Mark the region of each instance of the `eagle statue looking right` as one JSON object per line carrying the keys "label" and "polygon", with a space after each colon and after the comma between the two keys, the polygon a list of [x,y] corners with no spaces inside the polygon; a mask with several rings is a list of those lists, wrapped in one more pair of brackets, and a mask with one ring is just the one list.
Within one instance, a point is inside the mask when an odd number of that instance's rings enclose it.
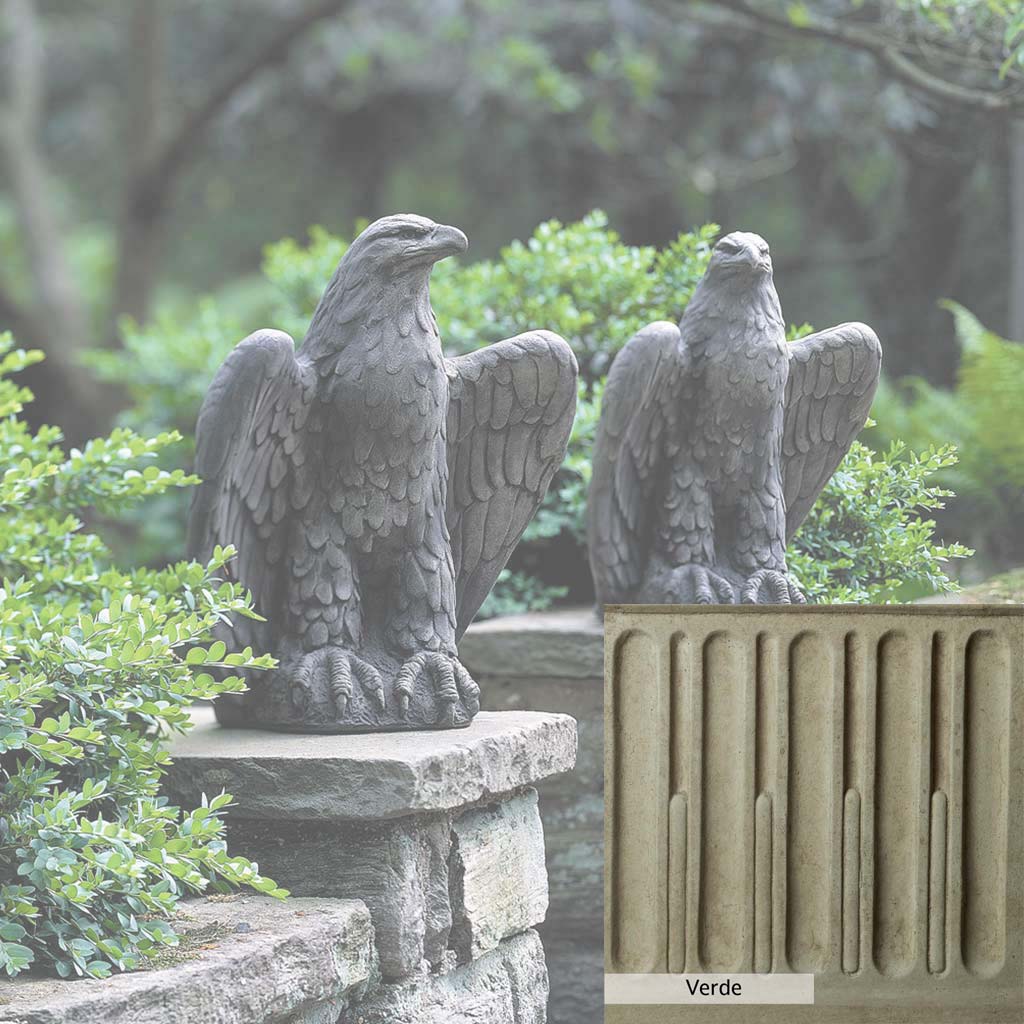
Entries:
{"label": "eagle statue looking right", "polygon": [[373,222],[349,247],[324,293],[299,352],[286,333],[261,330],[239,343],[219,370],[202,405],[197,426],[196,471],[201,478],[189,517],[189,556],[206,561],[218,545],[238,549],[228,575],[249,588],[263,621],[240,619],[221,630],[224,643],[275,654],[280,666],[271,673],[250,673],[248,694],[222,696],[214,705],[221,722],[309,731],[340,732],[465,726],[479,708],[478,688],[458,658],[456,643],[472,620],[536,510],[566,451],[575,409],[577,365],[568,343],[549,331],[534,331],[446,360],[428,294],[433,263],[467,248],[463,232],[416,215],[396,215]]}
{"label": "eagle statue looking right", "polygon": [[805,600],[786,567],[786,547],[866,421],[880,373],[881,349],[875,333],[864,324],[848,323],[788,343],[767,242],[754,233],[733,232],[716,243],[707,269],[678,325],[657,321],[640,330],[615,358],[606,383],[594,451],[587,514],[588,547],[598,606],[610,603],[791,603]]}

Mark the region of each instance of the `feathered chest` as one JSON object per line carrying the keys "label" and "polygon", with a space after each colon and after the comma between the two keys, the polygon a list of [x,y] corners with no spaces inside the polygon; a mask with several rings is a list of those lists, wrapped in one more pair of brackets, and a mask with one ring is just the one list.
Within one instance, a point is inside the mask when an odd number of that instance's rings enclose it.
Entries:
{"label": "feathered chest", "polygon": [[715,419],[748,423],[759,421],[780,407],[784,397],[788,369],[789,355],[782,324],[753,311],[746,315],[711,317],[701,325],[694,347],[694,368],[702,404],[714,410]]}
{"label": "feathered chest", "polygon": [[443,429],[448,403],[448,383],[437,337],[420,331],[404,336],[385,328],[367,335],[364,344],[348,346],[322,376],[321,398],[332,417],[343,423],[348,430],[376,436],[382,444],[389,438],[401,444],[420,444]]}
{"label": "feathered chest", "polygon": [[410,496],[418,503],[430,478],[445,475],[445,439],[448,402],[448,381],[438,339],[432,332],[414,330],[405,336],[383,325],[377,332],[367,331],[359,344],[349,343],[331,364],[320,368],[318,424],[323,440],[322,452],[330,489],[344,489],[350,502],[379,504],[378,494],[387,502],[405,502]]}

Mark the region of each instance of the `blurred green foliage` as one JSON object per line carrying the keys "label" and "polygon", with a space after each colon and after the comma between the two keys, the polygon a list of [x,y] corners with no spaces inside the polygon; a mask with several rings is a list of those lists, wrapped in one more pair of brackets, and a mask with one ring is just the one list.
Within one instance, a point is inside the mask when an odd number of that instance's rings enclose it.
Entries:
{"label": "blurred green foliage", "polygon": [[884,442],[900,436],[913,446],[921,446],[941,437],[956,445],[961,456],[958,463],[940,468],[938,480],[969,500],[944,516],[944,526],[983,550],[996,564],[1017,564],[1024,559],[1024,414],[1024,345],[1003,338],[986,328],[972,313],[956,303],[942,303],[953,317],[962,356],[954,389],[938,389],[920,378],[908,378],[881,389],[874,405]]}
{"label": "blurred green foliage", "polygon": [[[228,616],[252,614],[243,588],[216,579],[231,551],[218,551],[209,565],[180,562],[161,570],[115,569],[100,538],[83,528],[82,517],[96,509],[108,516],[195,482],[180,470],[160,470],[155,459],[178,439],[170,432],[148,440],[123,427],[66,454],[53,427],[33,433],[18,416],[31,394],[6,377],[40,360],[40,353],[12,349],[10,334],[0,337],[0,677],[0,972],[13,976],[30,967],[96,977],[136,967],[159,947],[177,942],[170,916],[182,895],[241,883],[278,897],[286,894],[245,859],[229,856],[224,843],[222,815],[232,798],[222,793],[190,812],[169,805],[157,790],[169,759],[163,743],[167,731],[185,731],[192,702],[245,688],[239,670],[271,666],[270,658],[229,652],[211,637],[212,626]],[[227,671],[217,680],[207,666]]]}
{"label": "blurred green foliage", "polygon": [[[17,5],[38,8],[39,76],[46,101],[18,144],[6,147],[47,172],[0,175],[0,323],[52,356],[33,372],[32,422],[58,422],[76,440],[104,431],[119,397],[97,388],[87,393],[76,365],[81,349],[120,343],[113,325],[126,311],[144,322],[174,302],[191,323],[197,295],[214,291],[245,324],[279,321],[253,291],[263,241],[302,232],[308,224],[347,225],[359,217],[410,209],[470,229],[475,253],[513,269],[498,247],[552,215],[571,223],[595,206],[607,209],[626,242],[666,247],[685,226],[709,221],[757,231],[770,240],[786,307],[817,323],[866,319],[886,344],[886,370],[949,385],[957,357],[951,322],[935,308],[938,296],[954,295],[994,326],[1012,322],[1007,295],[1022,291],[1005,259],[1015,222],[1008,201],[1016,186],[1005,120],[930,94],[853,48],[794,30],[792,22],[827,19],[864,32],[957,87],[1016,95],[1021,72],[999,66],[1020,50],[1020,5],[1006,0],[831,0],[826,4],[752,0],[747,6],[782,23],[772,32],[724,2],[667,5],[658,0],[466,0],[460,3],[354,0],[307,24],[325,5],[310,0],[254,0],[256,16],[239,18],[238,4],[134,4],[112,20],[97,3]],[[448,331],[452,349],[501,324],[476,321]],[[32,210],[48,212],[51,231],[30,224]],[[608,337],[621,337],[619,325],[604,317]],[[600,357],[584,371],[595,379],[603,372]],[[515,312],[505,297],[498,307],[502,319]],[[618,254],[644,264],[641,249]],[[601,310],[588,295],[579,310]]]}
{"label": "blurred green foliage", "polygon": [[[539,326],[563,335],[577,354],[582,370],[577,414],[566,460],[483,611],[484,615],[544,607],[559,599],[588,600],[591,588],[586,564],[584,515],[593,442],[599,414],[603,377],[616,351],[643,325],[655,319],[678,319],[706,267],[718,227],[710,224],[679,236],[664,248],[625,245],[598,210],[575,223],[543,222],[528,239],[505,246],[497,259],[467,264],[446,260],[435,268],[430,292],[447,352],[464,352]],[[898,444],[879,456],[860,446],[852,451],[794,543],[794,565],[812,597],[819,600],[890,600],[899,596],[898,580],[927,593],[952,587],[942,568],[944,560],[968,553],[958,545],[943,546],[934,540],[934,522],[920,515],[940,506],[944,494],[929,485],[929,477],[956,462],[952,449],[930,450],[930,437],[919,457]],[[126,323],[123,352],[93,352],[89,364],[107,380],[124,386],[134,401],[123,422],[142,432],[176,430],[190,438],[201,398],[221,359],[256,322],[240,328],[239,317],[208,298],[190,322],[163,315],[144,327]],[[270,296],[264,310],[268,324],[286,330],[299,342],[322,292],[348,242],[314,227],[305,243],[289,239],[267,246],[262,265]],[[127,557],[157,561],[180,553],[186,510],[180,497],[158,509],[149,506],[125,552]],[[188,464],[190,440],[175,453],[180,467]],[[793,339],[811,331],[805,324],[789,329]]]}

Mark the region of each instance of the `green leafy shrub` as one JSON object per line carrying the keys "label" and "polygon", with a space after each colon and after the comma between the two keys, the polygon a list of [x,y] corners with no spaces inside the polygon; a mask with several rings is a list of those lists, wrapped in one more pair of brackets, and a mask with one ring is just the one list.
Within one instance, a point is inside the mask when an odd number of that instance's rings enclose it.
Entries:
{"label": "green leafy shrub", "polygon": [[882,444],[899,437],[916,448],[945,442],[956,445],[960,462],[940,468],[937,478],[942,485],[971,500],[941,516],[943,529],[983,550],[988,560],[997,565],[1020,564],[1024,559],[1024,409],[1024,345],[1002,338],[982,325],[973,314],[956,303],[943,304],[953,315],[962,354],[955,389],[939,389],[915,377],[881,389],[874,405]]}
{"label": "green leafy shrub", "polygon": [[[463,352],[539,326],[565,336],[579,359],[582,377],[577,416],[566,461],[481,614],[539,608],[561,599],[588,600],[591,592],[584,545],[584,512],[603,378],[615,353],[640,327],[654,319],[678,320],[705,269],[719,228],[711,224],[681,235],[665,249],[625,245],[597,210],[575,224],[546,221],[525,241],[508,244],[497,258],[464,265],[449,259],[436,266],[432,280],[432,298],[447,352]],[[134,400],[124,422],[143,433],[173,429],[190,435],[204,390],[227,351],[251,329],[265,324],[287,330],[299,343],[325,284],[348,246],[346,241],[314,227],[306,245],[290,238],[266,247],[263,269],[271,299],[256,321],[230,314],[210,299],[201,305],[195,321],[182,325],[166,317],[144,327],[125,325],[125,352],[95,353],[91,363],[102,376],[126,387]],[[852,453],[837,478],[868,503],[881,529],[857,529],[833,484],[797,541],[796,563],[812,594],[823,601],[890,593],[892,580],[909,578],[940,590],[950,585],[940,568],[941,560],[963,552],[931,543],[933,524],[917,517],[937,498],[924,481],[936,469],[925,455],[918,464],[902,449],[872,462],[864,452]],[[186,512],[182,504],[159,519],[147,519],[132,552],[148,559],[178,551]],[[910,549],[900,549],[896,534],[904,527],[928,542],[915,559]],[[790,338],[798,338],[812,329],[806,324],[790,329]],[[945,453],[940,470],[948,469],[953,454]],[[181,448],[179,465],[185,465],[189,450]],[[836,533],[841,527],[852,531],[844,541]]]}
{"label": "green leafy shrub", "polygon": [[52,427],[33,433],[17,416],[31,395],[5,377],[39,360],[39,353],[14,351],[9,335],[0,338],[0,842],[0,971],[12,976],[32,966],[68,975],[106,976],[113,969],[131,969],[156,948],[177,941],[168,918],[182,894],[240,883],[274,895],[285,895],[251,863],[226,853],[221,816],[231,797],[223,794],[184,814],[157,794],[168,758],[162,741],[168,731],[187,729],[190,703],[245,688],[238,674],[216,680],[206,666],[230,670],[271,665],[269,658],[225,651],[224,643],[211,643],[211,627],[227,616],[252,614],[242,589],[215,578],[231,551],[221,551],[208,566],[182,562],[159,571],[112,569],[101,539],[82,527],[85,514],[115,515],[146,497],[164,495],[195,481],[180,470],[162,471],[153,462],[178,436],[168,432],[148,441],[126,428],[65,454]]}
{"label": "green leafy shrub", "polygon": [[582,378],[588,387],[605,374],[615,354],[636,331],[653,319],[678,319],[706,268],[719,227],[711,224],[681,235],[662,251],[650,246],[628,246],[609,228],[604,214],[597,210],[576,224],[564,225],[555,220],[541,224],[527,242],[515,241],[503,249],[497,261],[483,261],[463,267],[440,265],[432,293],[443,338],[457,351],[467,351],[540,326],[561,334],[570,344],[580,364]]}
{"label": "green leafy shrub", "polygon": [[934,476],[957,463],[955,449],[948,445],[913,454],[902,442],[893,442],[886,451],[879,453],[856,441],[796,535],[787,554],[787,562],[811,601],[866,603],[885,603],[958,589],[943,570],[947,559],[968,557],[972,551],[959,543],[944,545],[935,541],[935,522],[918,514],[943,508],[950,491],[934,484]]}

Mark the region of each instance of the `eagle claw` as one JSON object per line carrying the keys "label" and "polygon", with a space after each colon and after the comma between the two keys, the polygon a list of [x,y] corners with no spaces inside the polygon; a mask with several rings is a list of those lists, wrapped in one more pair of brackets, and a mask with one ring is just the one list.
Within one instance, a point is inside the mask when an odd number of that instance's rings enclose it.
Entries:
{"label": "eagle claw", "polygon": [[711,567],[698,563],[687,563],[673,568],[660,576],[653,590],[641,595],[640,600],[653,600],[659,603],[664,602],[706,604],[731,604],[737,602],[733,585],[726,577]]}
{"label": "eagle claw", "polygon": [[[327,688],[334,701],[339,718],[344,718],[348,710],[353,691],[353,682],[357,683],[364,694],[371,698],[381,711],[386,707],[383,680],[375,667],[347,650],[336,647],[326,647],[302,655],[292,675],[301,695],[311,693],[318,674],[323,674],[328,684]],[[297,703],[298,694],[293,692],[292,703]]]}
{"label": "eagle claw", "polygon": [[[798,586],[785,571],[780,570],[760,569],[747,578],[742,589],[741,602],[747,604],[767,603],[772,604],[806,604],[806,598]],[[764,601],[760,600],[762,591],[767,591],[768,598]]]}
{"label": "eagle claw", "polygon": [[395,692],[398,697],[400,714],[407,717],[418,679],[425,679],[431,684],[438,709],[437,725],[456,726],[457,712],[460,701],[471,719],[479,708],[479,687],[456,656],[434,651],[414,653],[402,666],[396,679]]}

